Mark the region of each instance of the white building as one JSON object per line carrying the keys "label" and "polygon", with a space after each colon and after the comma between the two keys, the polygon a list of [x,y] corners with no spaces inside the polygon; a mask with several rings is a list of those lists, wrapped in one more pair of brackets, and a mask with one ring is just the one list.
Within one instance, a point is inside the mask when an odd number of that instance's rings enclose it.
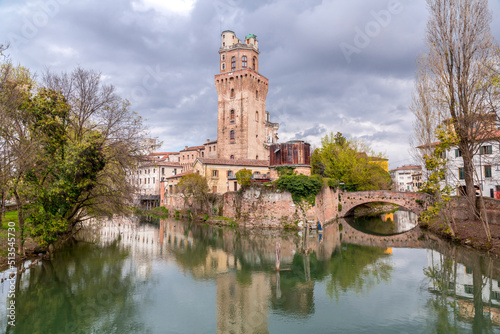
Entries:
{"label": "white building", "polygon": [[[478,193],[480,189],[483,196],[500,199],[500,150],[499,141],[484,142],[479,148],[473,158],[475,169],[474,173],[475,187]],[[458,148],[454,147],[446,152],[446,157],[448,161],[447,166],[448,167],[446,177],[444,181],[446,184],[451,186],[456,190],[455,194],[464,193],[465,183],[462,153]]]}
{"label": "white building", "polygon": [[409,192],[418,191],[417,187],[419,182],[416,182],[419,175],[422,176],[421,166],[413,165],[406,165],[390,170],[390,174],[393,181],[394,186],[394,190],[404,192]]}
{"label": "white building", "polygon": [[137,199],[138,204],[142,207],[149,208],[159,206],[160,200],[160,184],[163,179],[170,176],[180,174],[182,171],[182,167],[180,163],[176,162],[163,161],[155,156],[154,155],[143,161],[133,174],[133,180],[138,188]]}

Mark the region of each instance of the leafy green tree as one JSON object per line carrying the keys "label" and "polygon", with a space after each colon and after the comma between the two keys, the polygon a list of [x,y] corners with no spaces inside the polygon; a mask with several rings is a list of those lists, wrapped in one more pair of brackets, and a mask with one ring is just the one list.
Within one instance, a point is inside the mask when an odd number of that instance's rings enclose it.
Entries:
{"label": "leafy green tree", "polygon": [[245,169],[243,169],[235,173],[235,175],[238,183],[239,184],[243,187],[247,187],[250,186],[252,177],[252,173],[251,170]]}
{"label": "leafy green tree", "polygon": [[[429,225],[435,217],[441,216],[440,222],[443,224],[443,232],[455,236],[455,231],[454,227],[455,223],[451,209],[451,195],[453,188],[447,184],[443,185],[442,180],[444,180],[447,170],[447,160],[444,153],[452,147],[456,145],[458,140],[454,132],[449,130],[445,127],[439,126],[436,131],[439,142],[430,154],[424,154],[425,165],[426,169],[429,173],[428,180],[422,186],[421,190],[434,196],[434,203],[427,208],[421,215],[422,222]],[[487,231],[489,234],[489,226]]]}
{"label": "leafy green tree", "polygon": [[178,189],[183,197],[185,205],[191,207],[196,203],[200,205],[202,209],[209,201],[209,187],[206,178],[197,173],[194,173],[183,176],[177,185]]}
{"label": "leafy green tree", "polygon": [[321,143],[321,147],[314,151],[311,158],[312,170],[312,174],[317,174],[335,181],[343,182],[347,191],[383,190],[390,189],[391,183],[391,179],[389,173],[376,163],[370,160],[369,156],[376,156],[373,152],[366,144],[361,141],[351,140],[346,139],[341,133],[333,134],[333,132],[323,137]]}
{"label": "leafy green tree", "polygon": [[0,176],[7,175],[10,181],[7,186],[16,199],[18,205],[21,240],[20,250],[21,254],[25,216],[32,234],[44,247],[56,242],[66,235],[72,233],[80,222],[93,217],[125,212],[132,202],[137,187],[127,175],[134,168],[145,151],[147,141],[141,118],[129,109],[130,104],[116,95],[113,86],[101,85],[100,74],[78,68],[70,74],[55,75],[47,72],[44,77],[44,85],[37,88],[28,71],[21,68],[15,68],[8,64],[2,64],[0,83],[0,152],[2,160]]}

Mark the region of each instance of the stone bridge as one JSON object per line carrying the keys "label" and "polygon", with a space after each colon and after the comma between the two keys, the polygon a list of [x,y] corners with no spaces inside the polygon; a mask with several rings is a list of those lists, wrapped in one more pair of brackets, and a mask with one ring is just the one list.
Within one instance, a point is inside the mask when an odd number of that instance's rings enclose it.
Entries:
{"label": "stone bridge", "polygon": [[430,195],[424,193],[408,192],[380,191],[363,191],[359,192],[341,192],[339,195],[339,217],[345,217],[351,215],[353,209],[365,203],[380,202],[392,203],[409,210],[419,215],[426,210],[432,198]]}

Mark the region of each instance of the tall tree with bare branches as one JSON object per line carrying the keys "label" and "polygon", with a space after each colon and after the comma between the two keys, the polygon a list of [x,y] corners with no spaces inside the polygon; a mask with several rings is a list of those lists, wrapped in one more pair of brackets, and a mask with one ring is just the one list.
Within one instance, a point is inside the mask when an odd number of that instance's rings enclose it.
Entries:
{"label": "tall tree with bare branches", "polygon": [[[428,113],[429,117],[443,121],[456,135],[458,141],[457,145],[462,154],[466,195],[471,208],[470,212],[477,218],[487,219],[480,211],[482,200],[480,196],[476,204],[475,181],[475,170],[473,158],[478,152],[482,143],[489,135],[492,129],[492,110],[488,103],[488,78],[491,71],[491,62],[495,55],[496,45],[490,31],[491,14],[488,8],[488,0],[427,0],[430,16],[427,26],[426,37],[428,53],[418,64],[417,87],[419,93],[418,81],[424,81],[426,86],[424,95],[419,95],[414,109],[418,115],[425,115],[427,106],[437,109],[434,113]],[[416,119],[421,125],[426,123]]]}

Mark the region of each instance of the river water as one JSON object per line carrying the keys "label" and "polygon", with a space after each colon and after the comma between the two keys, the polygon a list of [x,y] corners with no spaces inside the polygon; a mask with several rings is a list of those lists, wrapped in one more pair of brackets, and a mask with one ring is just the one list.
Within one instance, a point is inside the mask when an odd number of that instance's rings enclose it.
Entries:
{"label": "river water", "polygon": [[[58,252],[52,261],[41,261],[16,279],[16,327],[7,326],[8,285],[2,282],[0,292],[0,332],[19,333],[373,333],[500,333],[500,262],[467,249],[456,247],[421,233],[417,228],[401,234],[400,222],[405,221],[405,214],[395,217],[384,217],[380,220],[392,225],[390,229],[378,226],[377,236],[364,233],[381,222],[355,223],[343,220],[325,227],[323,231],[283,231],[218,228],[200,223],[169,219],[146,222],[136,217],[107,220],[89,226],[79,236],[79,241]],[[275,270],[277,249],[279,249],[279,271]]]}

